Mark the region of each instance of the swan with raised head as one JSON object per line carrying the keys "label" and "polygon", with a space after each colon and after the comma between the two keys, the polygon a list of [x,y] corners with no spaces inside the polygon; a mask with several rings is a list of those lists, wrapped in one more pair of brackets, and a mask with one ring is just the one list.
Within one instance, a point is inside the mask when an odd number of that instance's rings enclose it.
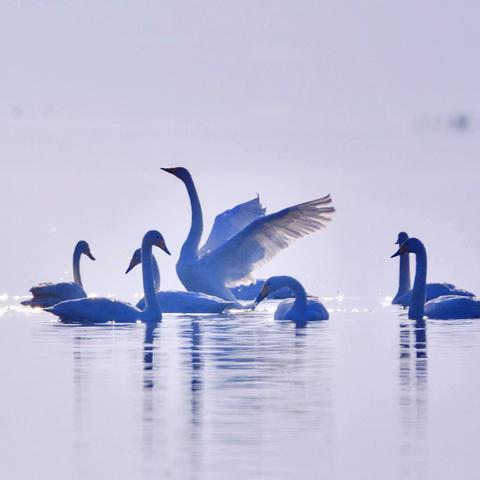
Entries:
{"label": "swan with raised head", "polygon": [[163,170],[177,177],[185,184],[190,200],[192,215],[190,231],[182,247],[179,259],[176,266],[178,276],[187,290],[203,292],[231,301],[237,300],[229,287],[248,282],[254,270],[271,259],[281,250],[292,244],[295,240],[324,227],[330,219],[328,215],[334,212],[329,195],[319,199],[290,207],[272,214],[261,216],[255,219],[213,249],[205,252],[199,249],[203,228],[203,217],[199,198],[191,175],[187,169],[179,167],[177,168],[163,168]]}
{"label": "swan with raised head", "polygon": [[142,265],[144,295],[146,302],[145,309],[141,310],[129,303],[108,298],[86,298],[62,302],[45,310],[59,317],[62,321],[86,323],[103,323],[111,321],[122,323],[132,323],[137,321],[150,322],[160,321],[162,317],[162,312],[156,295],[153,276],[152,263],[152,247],[157,246],[165,252],[170,255],[163,237],[157,230],[147,231],[143,238],[141,251],[143,260]]}
{"label": "swan with raised head", "polygon": [[432,319],[459,319],[480,318],[480,300],[474,298],[457,295],[452,295],[442,296],[426,302],[427,256],[426,249],[423,243],[417,238],[410,238],[401,244],[397,252],[391,256],[393,257],[410,253],[415,254],[416,260],[416,269],[411,301],[408,313],[409,319],[420,320],[425,316]]}
{"label": "swan with raised head", "polygon": [[[409,254],[400,255],[399,264],[399,285],[397,293],[393,299],[392,304],[400,305],[406,307],[410,305],[412,293],[410,281],[410,261]],[[426,288],[426,301],[428,301],[441,296],[452,295],[469,297],[473,297],[476,295],[466,290],[456,288],[455,285],[448,283],[427,283]],[[399,232],[396,244],[400,246],[410,238],[406,232]]]}
{"label": "swan with raised head", "polygon": [[304,324],[309,321],[328,320],[329,316],[327,309],[316,298],[308,297],[304,288],[300,282],[294,278],[289,276],[274,276],[267,279],[258,297],[255,302],[257,305],[271,294],[282,288],[289,288],[294,294],[294,298],[283,301],[278,306],[274,315],[275,320],[289,320],[293,321],[298,325]]}
{"label": "swan with raised head", "polygon": [[[213,296],[198,292],[176,291],[160,291],[160,273],[155,256],[152,255],[153,278],[158,300],[161,306],[163,313],[185,313],[192,314],[197,313],[201,314],[214,313],[221,313],[228,309],[236,307],[236,302],[227,301]],[[137,249],[134,253],[126,273],[128,273],[134,268],[142,262],[141,258],[141,250]],[[145,300],[143,297],[137,304],[137,308],[142,309],[145,307]]]}
{"label": "swan with raised head", "polygon": [[95,261],[89,245],[86,241],[82,240],[76,244],[73,255],[73,266],[74,282],[47,283],[43,283],[33,287],[29,290],[33,298],[20,302],[26,306],[42,308],[52,306],[63,301],[68,300],[83,298],[87,296],[83,286],[80,271],[80,261],[82,254]]}

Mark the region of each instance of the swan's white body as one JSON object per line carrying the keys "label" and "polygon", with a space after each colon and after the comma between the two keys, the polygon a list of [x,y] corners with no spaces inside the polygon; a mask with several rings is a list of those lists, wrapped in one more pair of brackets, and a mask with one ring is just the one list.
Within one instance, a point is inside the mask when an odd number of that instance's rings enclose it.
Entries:
{"label": "swan's white body", "polygon": [[255,218],[222,242],[217,244],[212,248],[198,250],[203,230],[203,220],[200,202],[193,180],[188,170],[181,168],[165,169],[185,183],[190,200],[192,213],[192,221],[190,231],[181,251],[177,266],[177,273],[186,290],[206,293],[231,301],[237,300],[229,288],[252,280],[251,275],[254,270],[271,259],[281,250],[289,246],[297,239],[322,228],[330,219],[327,215],[334,212],[334,208],[330,206],[331,200],[329,195],[320,199],[291,207],[272,214]]}
{"label": "swan's white body", "polygon": [[480,300],[470,297],[451,295],[444,296],[428,301],[425,305],[425,314],[428,318],[435,319],[459,319],[480,318]]}
{"label": "swan's white body", "polygon": [[[160,291],[160,273],[156,259],[152,255],[152,262],[154,283],[157,294],[157,298],[161,306],[162,312],[167,313],[201,314],[214,313],[221,313],[230,308],[236,307],[236,302],[231,302],[209,295],[198,292],[174,291]],[[139,249],[134,252],[126,274],[137,265],[141,263],[141,250]],[[145,301],[143,297],[137,304],[138,309],[145,309]]]}
{"label": "swan's white body", "polygon": [[80,259],[82,254],[87,255],[90,259],[95,260],[90,250],[88,243],[84,241],[79,241],[74,249],[73,260],[73,264],[74,282],[48,283],[43,283],[29,289],[33,297],[20,303],[26,306],[43,308],[51,306],[66,300],[78,299],[86,297],[86,293],[83,287],[80,271]]}
{"label": "swan's white body", "polygon": [[288,288],[293,291],[295,298],[286,300],[279,304],[274,315],[275,320],[287,320],[294,321],[297,325],[301,325],[309,321],[329,320],[329,315],[327,310],[322,303],[315,299],[307,296],[304,288],[298,280],[288,276],[277,276],[275,277],[270,277],[265,283],[256,302],[258,303],[271,294],[281,288]]}
{"label": "swan's white body", "polygon": [[[456,288],[455,285],[447,283],[427,283],[425,292],[426,294],[426,301],[430,301],[439,297],[452,295],[470,298],[475,297],[473,293],[465,290]],[[395,302],[392,303],[406,307],[410,306],[412,295],[412,290],[397,298]]]}
{"label": "swan's white body", "polygon": [[113,321],[121,323],[132,323],[138,321],[143,321],[148,323],[160,321],[163,316],[155,292],[152,268],[152,246],[156,245],[169,253],[161,234],[156,231],[150,231],[145,234],[142,243],[142,266],[144,293],[146,300],[146,306],[143,311],[128,303],[107,298],[86,298],[62,302],[45,310],[59,317],[66,322],[93,323],[103,323]]}
{"label": "swan's white body", "polygon": [[[401,305],[407,308],[410,304],[412,296],[412,291],[410,287],[410,271],[409,254],[406,253],[401,255],[399,261],[399,287],[397,292],[391,304]],[[441,296],[454,295],[468,297],[474,297],[475,295],[471,292],[461,289],[457,289],[454,284],[446,283],[427,283],[425,290],[426,302]],[[400,232],[396,244],[401,245],[409,239],[407,232]]]}
{"label": "swan's white body", "polygon": [[421,320],[425,315],[429,318],[434,319],[459,319],[480,318],[480,300],[473,298],[464,296],[454,295],[441,296],[427,302],[426,303],[427,255],[424,244],[419,240],[415,238],[410,238],[400,245],[400,249],[392,256],[404,255],[410,253],[414,253],[416,257],[416,270],[414,283],[409,310],[409,318],[416,320]]}

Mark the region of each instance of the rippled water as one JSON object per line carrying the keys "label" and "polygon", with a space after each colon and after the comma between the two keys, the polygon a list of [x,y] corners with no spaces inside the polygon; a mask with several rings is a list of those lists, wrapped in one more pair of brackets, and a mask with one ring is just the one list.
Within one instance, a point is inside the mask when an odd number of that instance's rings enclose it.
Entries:
{"label": "rippled water", "polygon": [[168,316],[152,331],[141,325],[84,327],[58,324],[48,315],[3,307],[0,316],[0,362],[1,394],[0,477],[11,479],[160,478],[185,479],[299,479],[417,479],[478,478],[477,438],[480,431],[478,408],[480,357],[480,321],[415,323],[407,320],[402,312],[375,299],[330,299],[331,320],[296,330],[293,324],[272,321],[274,303],[266,304],[264,312],[221,316]]}

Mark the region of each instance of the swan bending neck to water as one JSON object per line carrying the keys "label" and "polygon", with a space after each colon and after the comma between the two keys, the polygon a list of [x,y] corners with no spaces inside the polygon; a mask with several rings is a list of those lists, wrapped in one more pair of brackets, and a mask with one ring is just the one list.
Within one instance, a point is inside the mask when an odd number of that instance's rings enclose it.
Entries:
{"label": "swan bending neck to water", "polygon": [[[412,292],[410,285],[410,257],[408,253],[400,255],[399,282],[399,287],[397,293],[391,303],[407,307],[411,304]],[[441,296],[452,295],[469,297],[473,297],[476,295],[466,290],[457,288],[452,283],[427,283],[425,290],[426,301],[428,301]],[[396,244],[401,245],[409,239],[407,232],[400,232]]]}
{"label": "swan bending neck to water", "polygon": [[[161,306],[164,313],[187,313],[191,314],[222,313],[226,310],[237,307],[237,302],[232,302],[199,292],[175,291],[160,291],[160,271],[155,256],[152,255],[152,265],[155,290],[157,293],[157,298]],[[137,249],[133,255],[128,268],[126,274],[138,265],[142,263],[141,250]],[[143,298],[137,303],[137,307],[141,309],[145,308],[145,299]]]}
{"label": "swan bending neck to water", "polygon": [[292,320],[298,325],[303,325],[308,321],[327,320],[329,316],[328,312],[324,306],[317,299],[311,298],[307,298],[306,292],[302,284],[294,278],[289,276],[275,276],[267,279],[255,303],[258,304],[266,298],[272,293],[284,287],[291,289],[294,293],[294,299],[286,300],[280,303],[274,315],[275,320]]}
{"label": "swan bending neck to water", "polygon": [[40,284],[31,288],[32,298],[25,301],[21,302],[24,306],[39,307],[43,308],[51,306],[65,300],[77,299],[86,297],[86,292],[84,291],[80,272],[80,260],[82,255],[88,256],[91,260],[95,260],[88,243],[82,240],[76,244],[73,255],[73,268],[74,282],[48,283]]}
{"label": "swan bending neck to water", "polygon": [[178,276],[187,290],[202,292],[231,301],[237,301],[229,287],[248,282],[254,270],[271,259],[281,250],[292,244],[295,240],[324,227],[330,219],[329,215],[334,212],[329,195],[319,199],[293,206],[269,215],[261,215],[246,222],[230,236],[222,239],[209,249],[199,249],[203,228],[203,217],[199,198],[190,172],[183,167],[176,168],[163,168],[163,170],[175,176],[183,182],[189,196],[192,216],[190,229],[187,238],[182,247],[179,259],[176,266]]}
{"label": "swan bending neck to water", "polygon": [[434,319],[459,319],[476,318],[480,317],[480,301],[476,299],[459,295],[453,295],[441,296],[427,302],[426,303],[427,258],[426,248],[422,242],[415,238],[410,238],[401,244],[397,252],[391,256],[393,257],[410,253],[415,254],[416,260],[416,267],[415,276],[410,305],[408,313],[409,318],[415,320],[422,320],[425,315],[429,318]]}
{"label": "swan bending neck to water", "polygon": [[65,321],[87,323],[103,323],[111,321],[123,323],[131,323],[140,320],[148,323],[161,321],[162,315],[161,309],[156,295],[153,276],[152,263],[152,247],[156,246],[170,255],[162,235],[157,231],[153,230],[146,233],[143,238],[141,251],[143,260],[142,265],[143,284],[145,301],[145,309],[141,310],[128,303],[107,298],[86,298],[62,302],[45,310],[59,317]]}

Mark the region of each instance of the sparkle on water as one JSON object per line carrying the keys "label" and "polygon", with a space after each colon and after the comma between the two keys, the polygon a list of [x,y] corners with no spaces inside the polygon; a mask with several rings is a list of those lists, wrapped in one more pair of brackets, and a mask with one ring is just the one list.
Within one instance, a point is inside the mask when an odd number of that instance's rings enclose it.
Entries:
{"label": "sparkle on water", "polygon": [[273,321],[272,312],[278,303],[267,301],[261,311],[220,316],[165,315],[162,323],[151,329],[142,324],[87,327],[61,324],[46,313],[17,306],[0,305],[0,375],[2,379],[0,452],[0,477],[12,479],[34,478],[63,479],[107,478],[124,479],[349,479],[470,479],[478,470],[477,440],[480,428],[478,409],[480,354],[480,321],[445,322],[411,322],[398,307],[382,306],[387,299],[368,300],[333,297],[325,303],[332,313],[329,321],[312,323],[300,330],[291,323]]}

